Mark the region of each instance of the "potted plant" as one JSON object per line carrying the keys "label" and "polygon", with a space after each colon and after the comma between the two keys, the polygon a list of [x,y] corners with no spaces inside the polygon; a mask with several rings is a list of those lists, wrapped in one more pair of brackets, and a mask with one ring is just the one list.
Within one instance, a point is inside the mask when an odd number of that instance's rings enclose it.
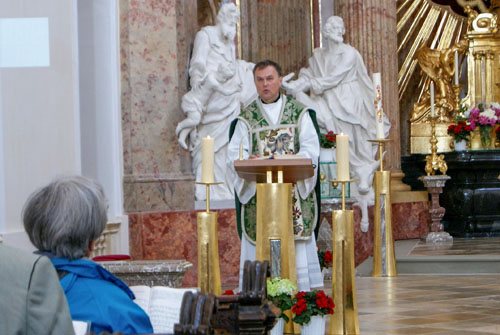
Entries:
{"label": "potted plant", "polygon": [[455,151],[464,151],[466,147],[466,143],[470,140],[470,134],[472,130],[471,126],[467,124],[464,120],[458,120],[457,124],[453,124],[448,127],[447,131],[448,135],[452,136],[454,139],[454,143]]}
{"label": "potted plant", "polygon": [[[490,149],[494,148],[494,142],[492,139],[494,134],[492,128],[499,122],[500,116],[500,105],[493,103],[491,104],[479,104],[465,112],[465,116],[467,119],[473,132],[471,140],[471,149]],[[479,137],[480,139],[480,143],[474,140]]]}
{"label": "potted plant", "polygon": [[274,305],[280,309],[280,313],[278,315],[278,321],[271,331],[271,335],[279,335],[283,334],[284,326],[284,322],[288,322],[289,318],[284,312],[291,309],[293,304],[292,298],[294,293],[297,289],[296,285],[287,279],[275,278],[267,281],[267,297]]}
{"label": "potted plant", "polygon": [[321,270],[331,266],[333,258],[333,256],[332,252],[328,250],[326,251],[321,251],[318,247],[318,257],[320,265]]}
{"label": "potted plant", "polygon": [[333,150],[330,150],[336,147],[336,134],[333,133],[333,131],[329,131],[326,133],[320,133],[319,139],[320,145],[320,161],[329,162],[334,161],[333,154]]}
{"label": "potted plant", "polygon": [[294,297],[292,311],[295,315],[292,320],[300,325],[301,325],[301,334],[306,335],[310,335],[325,334],[325,322],[324,315],[333,314],[334,304],[332,299],[325,294],[323,290],[312,290],[314,291],[307,292],[301,291]]}

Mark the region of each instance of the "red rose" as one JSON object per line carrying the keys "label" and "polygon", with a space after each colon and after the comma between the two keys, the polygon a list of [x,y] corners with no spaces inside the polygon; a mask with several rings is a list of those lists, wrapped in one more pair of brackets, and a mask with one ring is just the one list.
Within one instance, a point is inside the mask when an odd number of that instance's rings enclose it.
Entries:
{"label": "red rose", "polygon": [[[470,125],[466,125],[465,127],[465,131],[468,132],[472,131],[471,130],[471,129]],[[500,128],[497,128],[496,132],[497,130],[497,133]]]}
{"label": "red rose", "polygon": [[292,312],[298,315],[303,314],[301,313],[307,309],[307,307],[306,300],[304,299],[298,299],[296,304],[292,307]]}
{"label": "red rose", "polygon": [[454,130],[454,125],[450,125],[448,128],[449,133],[450,132]]}
{"label": "red rose", "polygon": [[307,293],[303,291],[299,291],[301,292],[297,293],[296,298],[299,300],[303,298],[303,296]]}
{"label": "red rose", "polygon": [[330,251],[326,251],[324,257],[324,258],[325,265],[330,265],[332,263],[333,257],[332,252]]}

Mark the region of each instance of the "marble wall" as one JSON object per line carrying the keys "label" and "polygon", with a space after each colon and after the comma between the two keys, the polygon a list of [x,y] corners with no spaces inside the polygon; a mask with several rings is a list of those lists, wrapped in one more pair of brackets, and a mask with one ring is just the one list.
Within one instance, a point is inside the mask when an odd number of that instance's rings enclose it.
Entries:
{"label": "marble wall", "polygon": [[[130,215],[130,250],[133,259],[186,259],[194,265],[186,274],[183,281],[183,286],[195,286],[197,281],[197,240],[196,211],[139,213]],[[240,242],[237,232],[235,210],[218,210],[218,228],[221,281],[223,286],[237,286],[240,255]],[[392,205],[393,227],[394,240],[418,238],[427,233],[430,220],[428,213],[428,202],[416,202],[412,203],[400,203]],[[359,207],[354,207],[355,235],[355,258],[356,266],[362,263],[373,251],[373,215],[374,211],[372,205],[369,209],[370,228],[368,233],[362,233],[360,228],[361,213]],[[325,215],[326,220],[331,224],[331,215]]]}
{"label": "marble wall", "polygon": [[310,1],[296,0],[275,0],[271,1],[241,1],[241,20],[242,58],[253,63],[266,59],[275,60],[282,68],[283,75],[294,71],[297,75],[299,70],[307,65],[307,61],[312,52],[311,5]]}
{"label": "marble wall", "polygon": [[196,0],[177,1],[171,0],[152,0],[148,1],[120,0],[120,33],[122,129],[123,134],[124,206],[126,212],[166,211],[192,209],[194,202],[194,191],[189,152],[180,149],[175,132],[175,125],[184,118],[180,106],[180,97],[186,92],[188,85],[187,73],[188,59],[197,25],[196,20],[191,19],[196,16]]}

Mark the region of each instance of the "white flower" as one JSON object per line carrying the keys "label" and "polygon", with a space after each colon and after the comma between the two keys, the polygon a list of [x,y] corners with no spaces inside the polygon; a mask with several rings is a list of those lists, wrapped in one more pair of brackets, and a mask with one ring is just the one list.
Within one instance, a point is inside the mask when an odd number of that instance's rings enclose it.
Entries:
{"label": "white flower", "polygon": [[464,117],[468,119],[471,111],[474,107],[471,107],[473,108],[469,108],[464,114]]}
{"label": "white flower", "polygon": [[497,120],[495,113],[495,111],[488,107],[489,108],[485,109],[482,113],[479,114],[482,116],[489,117],[487,118]]}
{"label": "white flower", "polygon": [[496,102],[493,102],[490,104],[492,108],[495,108],[500,109],[500,104]]}
{"label": "white flower", "polygon": [[277,296],[284,293],[291,296],[293,293],[297,288],[290,280],[286,279],[275,278],[271,280],[267,280],[267,295],[273,297]]}

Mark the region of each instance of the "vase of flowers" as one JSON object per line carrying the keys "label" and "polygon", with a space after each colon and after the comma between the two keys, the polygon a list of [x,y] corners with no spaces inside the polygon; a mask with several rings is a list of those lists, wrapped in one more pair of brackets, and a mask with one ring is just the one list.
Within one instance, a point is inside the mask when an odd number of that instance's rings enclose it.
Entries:
{"label": "vase of flowers", "polygon": [[328,251],[322,251],[318,248],[317,250],[319,263],[322,274],[324,279],[331,279],[331,273],[329,273],[330,278],[326,278],[326,270],[330,267],[331,267],[333,259],[333,255],[331,251],[327,250]]}
{"label": "vase of flowers", "polygon": [[[467,119],[473,132],[471,140],[471,149],[475,150],[482,149],[494,149],[496,144],[492,140],[494,129],[499,121],[500,119],[500,105],[493,103],[491,104],[479,104],[465,112],[465,116]],[[478,141],[478,136],[480,140],[480,148]]]}
{"label": "vase of flowers", "polygon": [[464,120],[458,120],[457,124],[453,124],[448,127],[447,131],[448,135],[452,136],[454,139],[454,143],[455,151],[465,151],[467,141],[470,141],[470,135],[472,130],[470,125],[467,125]]}
{"label": "vase of flowers", "polygon": [[320,143],[320,161],[326,162],[330,162],[334,161],[334,154],[332,149],[336,147],[336,134],[333,133],[333,131],[329,131],[325,134],[326,133],[320,133],[319,141]]}
{"label": "vase of flowers", "polygon": [[301,325],[301,335],[310,335],[325,334],[325,316],[329,314],[333,314],[334,304],[332,299],[325,294],[323,290],[312,290],[314,291],[307,292],[301,291],[294,297],[292,311],[295,315],[292,320],[300,325]]}
{"label": "vase of flowers", "polygon": [[284,323],[289,321],[289,317],[285,313],[285,311],[289,310],[293,307],[293,302],[292,297],[297,288],[294,283],[287,279],[274,278],[267,281],[267,296],[270,301],[277,307],[281,310],[278,316],[278,320],[274,327],[270,330],[272,335],[282,335],[284,330]]}

